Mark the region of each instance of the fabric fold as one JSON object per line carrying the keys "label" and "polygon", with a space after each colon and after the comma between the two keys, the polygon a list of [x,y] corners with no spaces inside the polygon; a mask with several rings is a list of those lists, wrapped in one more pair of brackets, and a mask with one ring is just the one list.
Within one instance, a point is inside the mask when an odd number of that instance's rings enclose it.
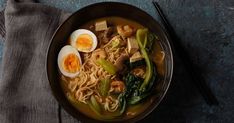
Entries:
{"label": "fabric fold", "polygon": [[47,47],[48,49],[51,37],[56,29],[69,15],[65,12],[55,8],[38,3],[34,3],[33,0],[16,0],[18,1],[9,0],[5,9],[5,11],[0,13],[0,33],[5,39],[2,63],[2,73],[0,83],[0,121],[4,123],[10,123],[14,122],[21,123],[55,123],[59,122],[58,113],[58,104],[52,95],[48,81],[46,77],[45,64]]}
{"label": "fabric fold", "polygon": [[5,23],[4,10],[0,11],[0,34],[3,39],[5,36]]}

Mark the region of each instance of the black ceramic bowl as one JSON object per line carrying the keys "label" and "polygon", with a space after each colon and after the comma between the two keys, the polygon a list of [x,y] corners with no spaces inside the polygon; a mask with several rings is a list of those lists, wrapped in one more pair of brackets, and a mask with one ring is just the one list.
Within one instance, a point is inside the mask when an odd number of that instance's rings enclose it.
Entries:
{"label": "black ceramic bowl", "polygon": [[169,41],[169,38],[166,32],[162,28],[157,21],[153,19],[150,15],[140,9],[130,5],[121,3],[111,2],[104,2],[102,3],[97,3],[83,8],[79,10],[70,16],[57,30],[54,34],[52,38],[51,43],[48,50],[47,59],[47,74],[53,94],[61,106],[71,115],[79,120],[86,122],[99,122],[96,120],[92,119],[78,111],[77,109],[72,106],[66,98],[60,86],[59,79],[59,72],[57,68],[57,57],[60,50],[66,43],[66,41],[71,33],[78,28],[83,24],[91,20],[102,17],[111,16],[118,16],[132,20],[133,20],[143,25],[156,34],[157,34],[161,41],[162,46],[165,53],[165,69],[166,67],[164,79],[157,84],[157,93],[154,97],[153,103],[143,112],[137,116],[131,119],[125,120],[114,120],[111,122],[134,122],[142,119],[155,109],[159,104],[163,98],[166,93],[171,81],[173,70],[173,57],[172,52]]}

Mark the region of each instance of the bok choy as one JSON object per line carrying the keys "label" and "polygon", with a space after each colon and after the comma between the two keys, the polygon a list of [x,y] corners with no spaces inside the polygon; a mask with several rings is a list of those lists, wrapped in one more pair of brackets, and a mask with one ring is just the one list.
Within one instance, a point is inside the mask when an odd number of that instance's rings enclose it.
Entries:
{"label": "bok choy", "polygon": [[[154,42],[157,37],[152,33],[149,32],[148,29],[138,29],[136,35],[137,42],[139,46],[142,57],[143,55],[144,60],[137,61],[132,63],[126,62],[125,64],[128,68],[129,69],[127,74],[124,75],[123,79],[126,85],[126,91],[122,94],[119,96],[119,100],[121,109],[121,113],[123,113],[126,107],[126,103],[133,105],[138,103],[150,95],[151,93],[152,88],[155,83],[157,76],[156,66],[151,60],[149,56],[149,55],[152,50]],[[130,73],[131,70],[142,65],[146,66],[146,70],[144,79],[136,76]]]}
{"label": "bok choy", "polygon": [[145,60],[146,64],[146,75],[144,81],[141,86],[140,89],[141,92],[143,92],[147,89],[146,88],[149,83],[150,79],[151,79],[153,70],[151,61],[150,60],[149,56],[146,50],[147,40],[148,29],[138,29],[136,34],[136,38],[139,46],[140,47],[140,51]]}

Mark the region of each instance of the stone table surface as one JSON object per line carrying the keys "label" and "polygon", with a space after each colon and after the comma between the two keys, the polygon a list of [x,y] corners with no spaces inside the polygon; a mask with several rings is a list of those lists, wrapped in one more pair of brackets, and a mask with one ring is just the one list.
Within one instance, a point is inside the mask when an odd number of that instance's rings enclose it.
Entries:
{"label": "stone table surface", "polygon": [[[157,109],[141,122],[145,122],[172,123],[170,122],[181,123],[185,122],[192,123],[234,123],[234,0],[157,0],[159,3],[166,16],[180,38],[183,45],[195,64],[202,70],[201,73],[205,78],[207,83],[219,101],[219,106],[211,106],[207,105],[195,86],[191,83],[191,79],[187,75],[183,65],[179,59],[176,60],[174,75],[172,83],[166,96]],[[104,0],[38,0],[40,3],[56,7],[64,10],[68,12],[73,12],[87,5],[98,2],[102,2]],[[159,18],[150,0],[108,0],[111,1],[115,1],[127,3],[137,6],[147,12],[159,21]],[[62,123],[68,123],[79,122],[62,110]],[[5,44],[0,41],[0,62],[2,57],[2,50]],[[4,8],[6,1],[4,0],[0,0],[0,8]]]}

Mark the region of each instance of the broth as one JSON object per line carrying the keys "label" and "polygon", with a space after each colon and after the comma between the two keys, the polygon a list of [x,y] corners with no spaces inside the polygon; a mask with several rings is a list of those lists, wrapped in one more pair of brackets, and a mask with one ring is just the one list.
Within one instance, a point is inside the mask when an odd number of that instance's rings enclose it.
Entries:
{"label": "broth", "polygon": [[[70,79],[68,78],[65,79],[61,79],[60,83],[64,92],[66,95],[66,96],[74,107],[84,114],[92,118],[100,120],[103,120],[102,118],[103,117],[98,116],[90,107],[89,105],[76,101],[77,102],[72,102],[70,98],[74,98],[73,95],[70,95],[67,93],[71,91],[68,88],[67,83],[66,81]],[[113,17],[106,17],[93,20],[88,22],[80,27],[81,28],[90,30],[96,34],[94,29],[89,27],[96,23],[94,22],[105,20],[109,23],[107,24],[116,25],[130,25],[136,28],[136,29],[140,28],[144,28],[144,26],[134,21],[119,17],[111,16]],[[153,95],[145,99],[144,100],[144,101],[138,104],[134,105],[128,106],[124,114],[119,117],[113,118],[116,119],[129,119],[134,117],[145,111],[151,104],[155,99],[155,95]],[[150,57],[152,61],[156,64],[157,70],[156,68],[158,75],[159,73],[159,77],[163,78],[165,71],[164,58],[163,58],[165,54],[162,53],[163,49],[162,48],[159,40],[156,40],[154,44],[153,50]],[[111,115],[114,113],[106,112],[108,111],[103,111],[102,114],[105,115]],[[157,62],[161,60],[163,60],[161,62]],[[104,120],[108,120],[109,119],[104,119]],[[81,55],[82,56],[83,56],[82,52]],[[159,79],[160,81],[163,79]],[[154,89],[156,89],[155,86]]]}

